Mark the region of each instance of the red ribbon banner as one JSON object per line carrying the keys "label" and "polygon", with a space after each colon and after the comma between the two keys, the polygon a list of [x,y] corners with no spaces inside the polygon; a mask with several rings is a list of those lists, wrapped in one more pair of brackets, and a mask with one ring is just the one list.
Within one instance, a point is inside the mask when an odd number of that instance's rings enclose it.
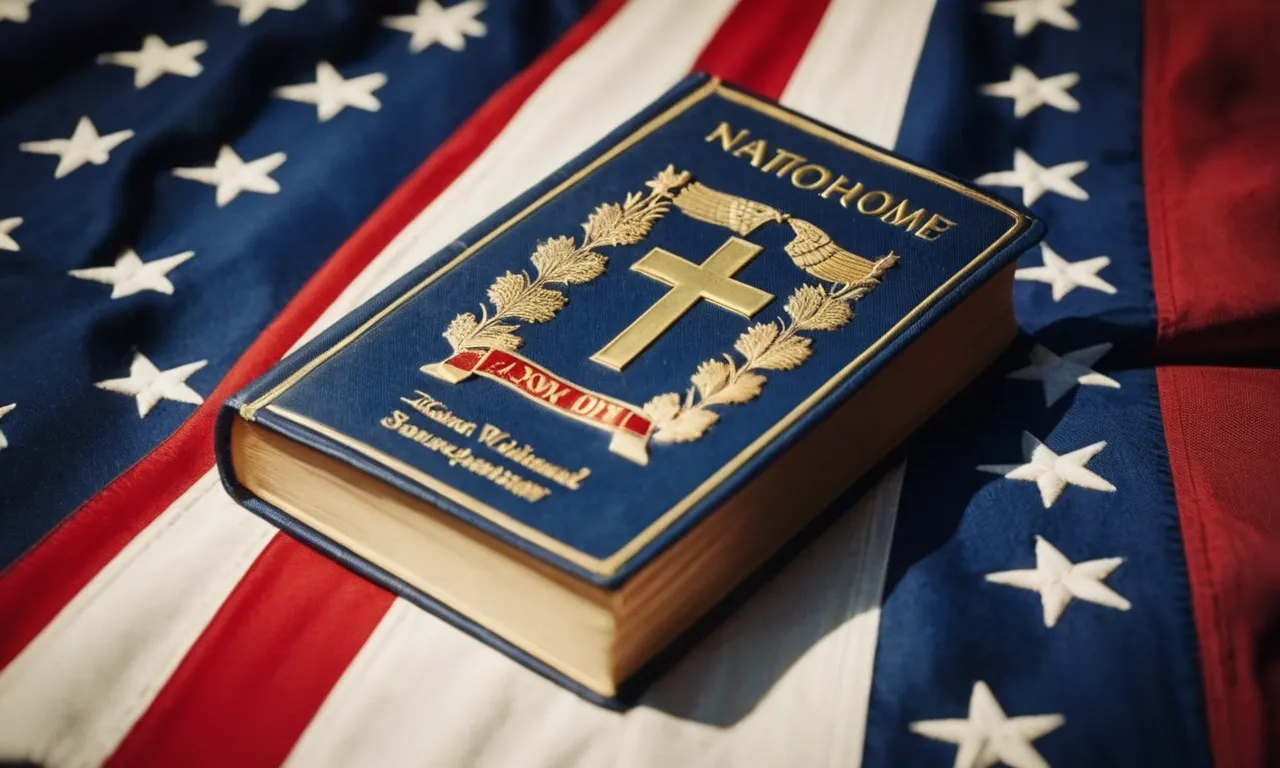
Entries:
{"label": "red ribbon banner", "polygon": [[648,464],[646,444],[653,425],[651,420],[636,406],[581,388],[518,354],[494,348],[465,350],[442,362],[423,366],[422,371],[451,383],[458,383],[475,374],[498,382],[531,400],[567,416],[612,433],[611,451],[641,465]]}

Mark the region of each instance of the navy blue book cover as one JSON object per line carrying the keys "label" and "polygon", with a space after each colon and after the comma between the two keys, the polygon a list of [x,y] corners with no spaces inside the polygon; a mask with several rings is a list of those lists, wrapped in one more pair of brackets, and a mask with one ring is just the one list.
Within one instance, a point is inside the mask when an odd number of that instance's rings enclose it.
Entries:
{"label": "navy blue book cover", "polygon": [[725,500],[815,422],[854,393],[905,345],[1039,238],[1043,227],[1020,209],[706,76],[694,76],[655,104],[290,357],[227,404],[218,438],[225,443],[228,419],[247,418],[341,459],[583,579],[607,587],[615,587]]}

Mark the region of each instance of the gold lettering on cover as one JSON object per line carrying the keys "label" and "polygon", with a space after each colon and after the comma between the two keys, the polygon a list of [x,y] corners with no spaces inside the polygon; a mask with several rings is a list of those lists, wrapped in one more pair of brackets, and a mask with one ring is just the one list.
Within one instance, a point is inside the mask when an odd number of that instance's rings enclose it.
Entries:
{"label": "gold lettering on cover", "polygon": [[417,412],[464,436],[470,437],[475,433],[476,424],[456,416],[448,409],[446,405],[429,394],[419,390],[415,390],[416,398],[401,397],[400,401],[410,406]]}
{"label": "gold lettering on cover", "polygon": [[761,167],[767,147],[766,142],[762,139],[758,139],[735,150],[732,154],[737,157],[750,156],[752,165],[757,168]]}
{"label": "gold lettering on cover", "polygon": [[956,222],[934,213],[915,234],[919,238],[930,241],[934,241],[944,232],[955,226]]}
{"label": "gold lettering on cover", "polygon": [[600,399],[593,395],[584,393],[570,405],[570,410],[575,413],[589,417],[593,417],[598,414],[603,407],[604,403]]}
{"label": "gold lettering on cover", "polygon": [[[955,226],[956,222],[922,207],[912,210],[908,200],[885,190],[867,190],[862,182],[854,182],[848,177],[816,163],[808,163],[806,157],[780,147],[770,147],[766,139],[758,138],[743,144],[749,133],[747,129],[736,130],[727,122],[722,121],[704,140],[709,143],[719,142],[720,149],[734,156],[748,159],[753,167],[782,179],[788,179],[793,186],[802,190],[817,191],[822,199],[838,199],[841,207],[854,209],[861,214],[878,218],[888,225],[901,228],[918,238],[932,242]],[[773,154],[766,162],[765,157],[770,150]]]}
{"label": "gold lettering on cover", "polygon": [[409,415],[399,410],[393,410],[391,415],[383,418],[379,423],[384,427],[388,429],[395,430],[408,421]]}
{"label": "gold lettering on cover", "polygon": [[784,177],[792,168],[804,162],[807,158],[782,149],[775,150],[775,151],[775,156],[766,164],[761,168],[762,172],[775,172],[776,177]]}
{"label": "gold lettering on cover", "polygon": [[[558,382],[548,378],[541,373],[525,365],[521,374],[515,378],[514,383],[523,390],[554,405],[559,405],[559,400],[571,391]],[[510,364],[502,369],[503,376],[515,364]]]}
{"label": "gold lettering on cover", "polygon": [[510,433],[490,424],[484,424],[481,429],[479,442],[511,462],[542,476],[570,490],[579,490],[582,482],[591,474],[591,469],[587,467],[572,470],[539,456],[531,445],[516,440]]}
{"label": "gold lettering on cover", "polygon": [[829,198],[834,193],[841,193],[840,203],[843,207],[848,208],[851,201],[861,194],[864,188],[862,182],[856,182],[853,187],[846,187],[842,185],[850,181],[846,176],[841,175],[833,182],[821,193],[821,197],[825,199]]}
{"label": "gold lettering on cover", "polygon": [[[831,172],[823,166],[815,164],[807,164],[796,169],[791,176],[791,182],[795,187],[805,190],[811,190],[827,184],[831,177]],[[811,181],[802,181],[802,177],[807,173],[810,174],[816,173],[818,175]]]}
{"label": "gold lettering on cover", "polygon": [[446,458],[450,467],[460,467],[492,483],[517,497],[532,502],[537,502],[551,493],[550,489],[522,477],[501,466],[476,456],[470,448],[461,447],[420,427],[409,423],[410,416],[401,410],[394,410],[379,421],[380,425],[404,438]]}
{"label": "gold lettering on cover", "polygon": [[592,361],[619,372],[646,348],[652,344],[700,300],[705,300],[749,319],[766,306],[773,298],[772,294],[733,279],[734,275],[762,251],[762,247],[737,237],[731,237],[700,265],[688,261],[675,254],[660,248],[654,248],[632,266],[631,270],[671,286],[671,290],[612,340],[591,357]]}
{"label": "gold lettering on cover", "polygon": [[718,138],[724,151],[730,151],[736,144],[744,139],[749,135],[749,131],[744,129],[731,134],[732,129],[728,123],[722,121],[717,128],[705,137],[705,141],[710,142]]}
{"label": "gold lettering on cover", "polygon": [[926,212],[924,208],[919,208],[914,211],[909,212],[910,204],[907,199],[903,199],[896,207],[882,216],[880,220],[891,225],[905,227],[906,231],[911,232],[917,227],[925,216]]}
{"label": "gold lettering on cover", "polygon": [[[874,190],[867,193],[860,198],[857,203],[858,212],[868,215],[878,215],[884,212],[893,205],[894,198],[890,193],[879,190]],[[874,199],[878,201],[876,205],[868,205],[866,201]]]}

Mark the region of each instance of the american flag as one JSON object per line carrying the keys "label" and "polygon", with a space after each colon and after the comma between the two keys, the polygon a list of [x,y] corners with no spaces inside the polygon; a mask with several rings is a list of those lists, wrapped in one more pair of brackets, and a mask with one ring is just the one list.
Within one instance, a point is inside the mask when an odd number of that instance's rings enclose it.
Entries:
{"label": "american flag", "polygon": [[[1280,478],[1273,465],[1280,452],[1280,97],[1280,7],[1269,0],[807,0],[512,0],[201,0],[197,2],[0,0],[0,631],[0,760],[53,765],[500,765],[1230,766],[1266,765],[1280,730]],[[1013,300],[1024,332],[995,367],[908,446],[901,464],[669,670],[627,714],[600,710],[298,544],[230,501],[213,471],[212,426],[217,404],[282,357],[694,71],[706,70],[871,141],[1022,200],[1050,224],[1047,241],[1020,261]]]}

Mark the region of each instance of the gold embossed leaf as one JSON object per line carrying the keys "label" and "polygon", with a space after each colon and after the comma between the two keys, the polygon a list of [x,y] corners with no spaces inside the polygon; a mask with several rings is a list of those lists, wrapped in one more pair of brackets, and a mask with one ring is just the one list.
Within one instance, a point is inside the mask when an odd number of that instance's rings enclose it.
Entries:
{"label": "gold embossed leaf", "polygon": [[534,288],[525,292],[518,303],[508,310],[509,314],[529,322],[543,323],[551,319],[567,304],[567,297],[558,291],[544,288]]}
{"label": "gold embossed leaf", "polygon": [[773,322],[755,324],[742,334],[735,343],[734,348],[747,359],[749,364],[766,351],[778,336],[779,329]]}
{"label": "gold embossed leaf", "polygon": [[607,261],[607,257],[592,251],[580,252],[572,259],[556,270],[554,278],[549,277],[547,282],[557,282],[569,284],[579,284],[589,282],[600,276],[604,272]]}
{"label": "gold embossed leaf", "polygon": [[622,207],[615,203],[607,203],[598,206],[594,212],[589,215],[587,222],[583,226],[586,242],[598,245],[612,245],[613,234],[623,217]]}
{"label": "gold embossed leaf", "polygon": [[711,397],[721,390],[728,382],[733,369],[730,363],[717,360],[708,360],[699,365],[691,380],[701,397],[705,400]]}
{"label": "gold embossed leaf", "polygon": [[667,393],[653,398],[644,405],[642,409],[656,424],[664,424],[674,419],[681,410],[681,400],[678,393]]}
{"label": "gold embossed leaf", "polygon": [[538,275],[550,282],[563,282],[555,279],[557,272],[572,261],[576,248],[573,237],[562,236],[549,239],[538,244],[531,259]]}
{"label": "gold embossed leaf", "polygon": [[847,324],[854,316],[848,300],[834,297],[828,295],[824,300],[818,311],[811,320],[802,327],[803,330],[835,330]]}
{"label": "gold embossed leaf", "polygon": [[524,341],[514,333],[520,326],[512,324],[492,324],[465,341],[466,348],[497,348],[506,351],[517,351]]}
{"label": "gold embossed leaf", "polygon": [[656,205],[650,207],[641,215],[629,216],[620,221],[608,237],[601,240],[601,245],[631,245],[639,242],[647,236],[651,229],[654,222],[668,209],[664,206]]}
{"label": "gold embossed leaf", "polygon": [[765,376],[747,371],[743,371],[726,386],[713,396],[704,400],[704,405],[711,404],[739,404],[747,402],[759,396],[766,381]]}
{"label": "gold embossed leaf", "polygon": [[823,288],[813,285],[803,285],[790,296],[784,306],[784,310],[796,325],[802,327],[807,320],[817,313],[820,306],[827,295]]}
{"label": "gold embossed leaf", "polygon": [[528,278],[522,273],[514,273],[507,271],[504,275],[497,278],[487,291],[487,296],[499,315],[509,314],[520,301],[528,287]]}
{"label": "gold embossed leaf", "polygon": [[654,441],[660,443],[679,443],[692,441],[697,439],[719,419],[718,414],[708,409],[700,408],[682,410],[675,418],[659,425],[653,436]]}
{"label": "gold embossed leaf", "polygon": [[846,324],[852,317],[852,312],[847,299],[833,297],[821,286],[805,285],[795,291],[784,306],[784,310],[791,316],[795,325],[798,330],[834,330]]}
{"label": "gold embossed leaf", "polygon": [[477,329],[478,323],[474,313],[464,313],[458,315],[450,322],[442,335],[456,352],[462,345]]}
{"label": "gold embossed leaf", "polygon": [[771,370],[790,370],[801,364],[811,355],[810,342],[808,338],[797,336],[791,336],[780,339],[769,347],[755,362],[756,367]]}

